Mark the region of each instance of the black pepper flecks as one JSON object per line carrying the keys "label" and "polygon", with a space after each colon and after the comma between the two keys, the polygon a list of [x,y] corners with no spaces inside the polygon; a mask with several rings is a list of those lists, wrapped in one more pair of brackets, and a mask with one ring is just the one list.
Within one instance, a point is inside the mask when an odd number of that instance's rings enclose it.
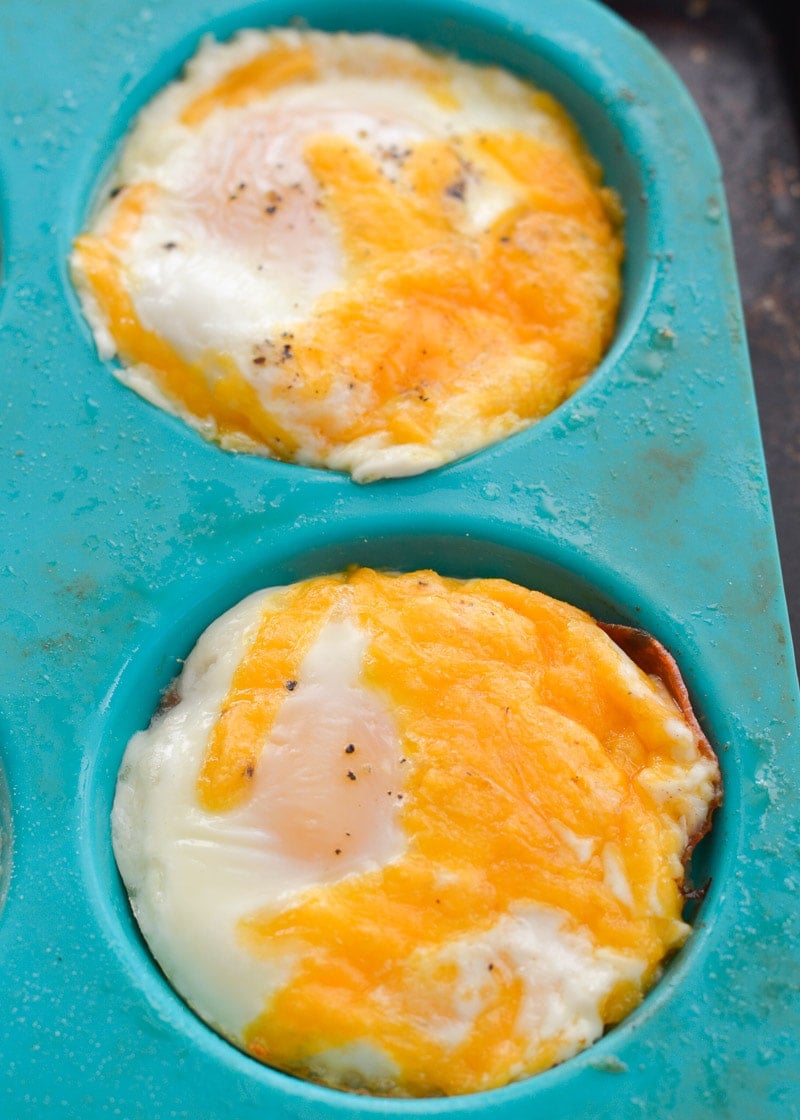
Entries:
{"label": "black pepper flecks", "polygon": [[412,148],[401,148],[396,145],[383,146],[379,151],[380,156],[385,159],[393,161],[401,165],[410,157]]}
{"label": "black pepper flecks", "polygon": [[356,779],[356,774],[352,771],[348,771],[347,774],[347,778],[353,781],[357,780]]}
{"label": "black pepper flecks", "polygon": [[352,742],[345,747],[345,753],[352,754],[355,750],[355,746]]}
{"label": "black pepper flecks", "polygon": [[297,680],[292,679],[285,682],[285,686],[288,691],[294,691],[298,684]]}

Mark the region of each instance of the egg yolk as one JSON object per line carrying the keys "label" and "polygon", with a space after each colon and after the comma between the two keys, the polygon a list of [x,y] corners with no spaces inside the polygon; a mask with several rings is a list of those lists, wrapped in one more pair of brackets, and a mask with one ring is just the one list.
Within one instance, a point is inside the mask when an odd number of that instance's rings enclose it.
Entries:
{"label": "egg yolk", "polygon": [[[313,85],[319,74],[312,46],[279,43],[229,72],[183,108],[180,127],[196,133],[222,112],[245,114],[228,137],[210,142],[187,206],[212,238],[259,244],[290,262],[307,229],[320,244],[343,254],[343,277],[315,300],[311,314],[265,340],[257,338],[245,362],[213,348],[192,360],[145,326],[138,311],[127,264],[138,231],[151,208],[165,204],[164,187],[145,181],[125,187],[111,204],[102,231],[78,237],[74,257],[126,365],[147,367],[163,396],[177,411],[194,417],[230,446],[258,446],[279,459],[332,463],[341,448],[375,440],[391,446],[436,447],[444,460],[540,418],[568,397],[598,364],[612,336],[620,295],[619,267],[623,251],[615,196],[600,185],[599,171],[563,111],[549,96],[531,90],[529,103],[550,122],[558,141],[513,129],[472,129],[451,137],[417,138],[395,153],[392,175],[364,140],[342,137],[325,106],[283,113],[268,100],[276,91]],[[268,158],[272,137],[296,127],[304,174],[292,187],[256,198],[247,169]],[[438,107],[460,105],[445,67],[420,53],[417,63],[397,63],[395,77],[416,81]],[[508,199],[498,214],[477,226],[468,201],[474,182],[490,183]],[[242,189],[222,189],[219,175],[233,165],[241,167]],[[351,57],[344,74],[359,69]]]}
{"label": "egg yolk", "polygon": [[[455,946],[493,930],[529,906],[559,915],[563,935],[587,938],[596,954],[611,953],[633,964],[600,998],[602,1022],[615,1023],[639,1002],[667,954],[682,943],[688,931],[682,920],[682,861],[688,844],[686,806],[674,789],[672,800],[657,796],[658,778],[670,781],[688,748],[702,756],[702,749],[663,690],[632,664],[586,614],[548,597],[499,580],[456,581],[424,571],[398,577],[361,569],[300,584],[281,592],[264,613],[255,640],[235,671],[196,781],[202,809],[223,815],[248,799],[256,773],[286,789],[285,762],[265,748],[282,708],[302,693],[306,659],[323,627],[348,624],[365,635],[358,687],[376,698],[376,711],[392,712],[393,726],[378,734],[350,732],[331,765],[321,762],[333,805],[340,787],[352,793],[363,781],[396,809],[406,839],[403,854],[384,864],[305,891],[285,904],[243,917],[238,936],[256,958],[293,960],[292,976],[245,1031],[244,1044],[256,1058],[307,1075],[319,1055],[374,1041],[400,1072],[397,1080],[410,1095],[471,1092],[546,1068],[564,1056],[565,1039],[545,1033],[533,1048],[521,1016],[527,981],[508,947],[499,949],[465,985]],[[287,853],[315,859],[334,832],[316,829],[310,846],[302,827],[303,781],[320,785],[308,766],[274,826]],[[431,1029],[431,1023],[459,1023],[458,1038]]]}

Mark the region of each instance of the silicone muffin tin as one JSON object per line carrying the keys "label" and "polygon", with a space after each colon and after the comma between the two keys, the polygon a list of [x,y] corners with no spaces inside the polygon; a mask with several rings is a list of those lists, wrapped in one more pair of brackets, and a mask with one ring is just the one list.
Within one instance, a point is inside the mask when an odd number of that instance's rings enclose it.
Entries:
{"label": "silicone muffin tin", "polygon": [[[106,0],[37,4],[6,0],[0,15],[0,238],[0,366],[5,377],[2,594],[6,651],[0,671],[0,1114],[7,1117],[298,1118],[422,1117],[631,1118],[792,1117],[800,1108],[798,696],[721,177],[705,127],[679,80],[649,43],[607,10],[588,0],[553,5],[546,0],[372,0],[270,0],[260,3]],[[146,724],[197,635],[222,611],[256,588],[354,564],[506,577],[571,601],[606,620],[632,623],[651,631],[674,652],[723,769],[726,800],[692,863],[692,879],[709,890],[692,915],[694,933],[640,1008],[587,1051],[545,1074],[489,1093],[448,1099],[400,1101],[355,1096],[301,1082],[251,1061],[198,1021],[164,980],[137,933],[112,859],[109,816],[119,758],[130,735]],[[66,259],[122,136],[138,109],[179,70],[205,32],[224,38],[243,26],[281,24],[298,17],[321,29],[380,30],[508,66],[554,92],[572,112],[626,206],[625,302],[613,347],[592,380],[554,414],[528,431],[426,476],[357,486],[345,476],[223,452],[121,386],[97,355],[68,278]]]}

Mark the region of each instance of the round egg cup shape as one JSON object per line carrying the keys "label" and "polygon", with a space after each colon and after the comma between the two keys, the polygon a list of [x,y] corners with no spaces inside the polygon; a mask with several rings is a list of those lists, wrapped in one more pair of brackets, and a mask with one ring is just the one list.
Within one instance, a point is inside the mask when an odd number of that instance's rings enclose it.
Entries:
{"label": "round egg cup shape", "polygon": [[[604,171],[603,183],[618,192],[625,215],[624,233],[626,250],[622,268],[622,298],[613,340],[589,379],[567,402],[592,406],[592,397],[610,379],[613,388],[615,370],[643,327],[663,246],[660,238],[658,184],[647,184],[641,171],[653,160],[647,144],[657,143],[657,136],[646,136],[631,119],[624,93],[620,95],[615,77],[592,59],[581,60],[595,66],[577,67],[574,53],[545,40],[525,43],[520,30],[499,12],[447,0],[417,1],[401,9],[367,6],[358,0],[333,6],[329,0],[319,0],[305,5],[299,21],[296,8],[283,2],[253,5],[228,13],[175,43],[140,80],[114,112],[103,136],[71,192],[68,237],[62,247],[64,293],[91,352],[95,344],[67,269],[73,238],[85,227],[101,199],[125,141],[140,112],[167,83],[177,80],[206,34],[224,42],[242,28],[299,25],[325,31],[376,32],[408,38],[433,51],[443,51],[480,64],[501,66],[551,93],[566,107]],[[141,398],[140,406],[148,422],[164,428],[166,438],[181,438],[193,444],[205,438],[184,422]],[[216,453],[256,461],[255,469],[268,473],[275,460],[243,452],[224,452],[212,443]],[[537,427],[560,414],[565,404],[508,439],[520,440],[535,434]],[[110,373],[121,367],[117,358],[102,363]],[[320,468],[291,464],[295,470],[317,472]],[[465,457],[469,460],[487,449],[481,448]]]}
{"label": "round egg cup shape", "polygon": [[[346,1111],[371,1110],[366,1098],[304,1082],[250,1059],[197,1019],[154,961],[134,919],[111,851],[110,816],[123,750],[133,734],[146,727],[198,638],[215,619],[254,591],[340,571],[353,564],[391,571],[434,569],[444,576],[502,578],[582,607],[599,620],[642,626],[642,619],[659,618],[658,603],[650,603],[630,581],[533,535],[471,517],[421,519],[411,527],[406,518],[385,516],[337,524],[332,532],[313,527],[295,534],[282,546],[267,549],[256,536],[237,565],[229,565],[223,549],[204,568],[187,611],[185,588],[174,586],[164,600],[159,624],[121,666],[85,744],[80,796],[82,864],[96,918],[130,982],[168,1027],[232,1071],[240,1071],[270,1089]],[[628,1042],[673,996],[702,976],[708,935],[723,887],[732,871],[733,847],[725,842],[737,801],[737,777],[720,757],[725,795],[722,806],[715,812],[712,831],[696,846],[687,869],[687,883],[707,888],[702,903],[688,901],[684,915],[694,928],[686,945],[665,963],[665,973],[636,1010],[589,1048],[555,1069],[501,1089],[432,1101],[373,1099],[415,1115],[463,1113],[468,1101],[536,1099],[554,1085],[570,1085],[583,1069],[604,1071],[623,1061]],[[680,633],[674,630],[657,636],[669,648],[679,644]],[[712,743],[731,733],[723,726],[705,728]],[[681,666],[687,683],[702,673],[702,669],[693,664]]]}
{"label": "round egg cup shape", "polygon": [[[240,28],[286,23],[299,14],[290,4],[204,0],[192,7],[169,0],[153,9],[89,0],[76,23],[68,5],[51,13],[54,42],[66,26],[99,43],[73,47],[85,75],[69,145],[32,177],[25,142],[0,155],[8,174],[3,213],[5,295],[0,294],[0,323],[33,387],[33,404],[54,403],[27,458],[40,454],[18,525],[30,531],[32,512],[53,511],[36,538],[40,554],[58,558],[38,565],[34,618],[17,621],[25,642],[9,669],[56,691],[7,714],[14,860],[0,932],[9,1015],[0,1032],[13,1117],[74,1116],[115,1109],[123,1115],[261,1118],[458,1115],[473,1120],[490,1108],[507,1120],[527,1117],[704,1120],[755,1105],[771,1120],[791,1113],[756,1061],[757,1039],[778,1050],[797,1043],[775,1022],[767,909],[791,919],[774,881],[798,833],[791,806],[790,756],[778,754],[797,688],[772,671],[775,635],[787,634],[738,295],[719,168],[694,105],[663,59],[638,34],[591,0],[556,7],[542,0],[489,0],[481,8],[461,0],[383,4],[311,0],[299,13],[310,26],[333,30],[381,30],[515,69],[552,91],[571,111],[627,207],[625,297],[615,340],[597,372],[573,398],[525,432],[426,475],[357,486],[343,475],[221,451],[117,382],[97,356],[69,278],[66,260],[134,115],[191,56],[202,33],[226,38]],[[488,1094],[411,1102],[354,1096],[292,1079],[246,1057],[198,1020],[159,973],[139,935],[113,862],[108,818],[119,762],[129,735],[148,723],[162,691],[205,626],[250,590],[344,567],[353,562],[405,570],[425,565],[456,576],[499,575],[577,603],[602,619],[638,624],[675,653],[702,724],[720,756],[726,800],[692,862],[692,877],[711,888],[693,916],[694,933],[639,1009],[592,1047],[553,1070]],[[44,222],[41,205],[52,207],[55,236],[43,240]],[[114,47],[122,63],[113,75],[101,51]],[[66,668],[60,650],[84,653],[79,667]],[[74,82],[65,62],[53,82]],[[74,489],[50,506],[70,475]],[[713,524],[715,541],[692,531]],[[65,120],[53,109],[49,135]]]}

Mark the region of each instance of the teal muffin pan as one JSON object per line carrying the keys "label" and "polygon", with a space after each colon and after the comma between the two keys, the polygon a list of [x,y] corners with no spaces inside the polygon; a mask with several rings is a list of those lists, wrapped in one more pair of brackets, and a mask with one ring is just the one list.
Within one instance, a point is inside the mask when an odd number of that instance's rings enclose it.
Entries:
{"label": "teal muffin pan", "polygon": [[[592,0],[441,0],[199,1],[5,0],[0,13],[0,369],[4,378],[1,595],[4,651],[0,672],[0,1116],[22,1118],[224,1118],[496,1117],[508,1120],[787,1118],[800,1115],[800,756],[797,686],[720,168],[703,123],[675,73],[640,34]],[[644,627],[673,651],[723,771],[724,802],[692,862],[691,877],[708,891],[690,910],[693,933],[638,1010],[589,1049],[546,1073],[491,1092],[451,1098],[406,1101],[351,1095],[297,1080],[252,1061],[198,1020],[165,981],[137,932],[112,856],[109,816],[120,758],[130,735],[146,725],[195,639],[216,616],[256,588],[343,568],[350,564],[505,577],[569,600],[600,618]],[[281,25],[298,18],[319,29],[380,30],[510,68],[554,93],[572,113],[626,208],[625,296],[615,340],[597,372],[571,399],[530,429],[427,475],[360,485],[339,474],[222,451],[121,385],[97,354],[68,275],[69,252],[136,112],[184,65],[205,33],[224,39],[242,27]]]}

